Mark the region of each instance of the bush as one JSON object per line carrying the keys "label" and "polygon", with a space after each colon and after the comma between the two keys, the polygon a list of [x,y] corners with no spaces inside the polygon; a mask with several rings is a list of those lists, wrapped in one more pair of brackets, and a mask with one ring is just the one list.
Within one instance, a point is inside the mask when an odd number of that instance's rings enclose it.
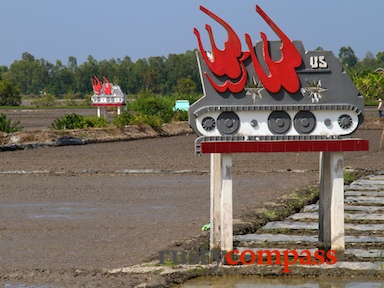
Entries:
{"label": "bush", "polygon": [[131,121],[130,124],[139,125],[147,125],[151,126],[154,130],[159,131],[161,130],[161,127],[164,122],[163,121],[159,116],[143,114],[137,114],[139,115],[135,115]]}
{"label": "bush", "polygon": [[67,106],[77,106],[78,104],[76,100],[76,95],[72,92],[70,93],[69,93],[65,95],[64,94],[65,104]]}
{"label": "bush", "polygon": [[42,95],[38,98],[32,101],[31,104],[37,107],[52,107],[58,105],[58,102],[55,96],[55,95],[48,93],[43,95]]}
{"label": "bush", "polygon": [[127,125],[129,125],[133,118],[133,116],[130,112],[126,111],[124,111],[119,115],[117,115],[114,117],[113,124],[117,126],[118,127],[122,128],[126,126]]}
{"label": "bush", "polygon": [[21,103],[21,97],[19,89],[8,79],[6,78],[2,80],[0,80],[0,106],[19,106]]}
{"label": "bush", "polygon": [[140,114],[143,114],[151,116],[156,116],[162,119],[162,123],[167,123],[171,122],[174,113],[173,108],[174,104],[174,100],[172,97],[166,96],[144,95],[140,95],[129,107]]}
{"label": "bush", "polygon": [[92,127],[96,127],[98,128],[103,127],[107,127],[108,125],[107,119],[105,117],[91,116],[86,116],[85,118],[84,116],[85,127],[82,128]]}
{"label": "bush", "polygon": [[175,110],[173,120],[176,121],[188,121],[188,111]]}
{"label": "bush", "polygon": [[73,113],[71,114],[67,114],[62,118],[58,118],[52,122],[51,127],[56,130],[71,129],[81,129],[91,127],[104,127],[108,126],[108,123],[105,117],[90,116],[84,117],[84,116]]}
{"label": "bush", "polygon": [[7,120],[6,115],[1,113],[0,116],[0,131],[7,133],[17,132],[22,130],[24,128],[21,126],[19,126],[20,122],[21,121],[17,120],[12,123],[11,119]]}
{"label": "bush", "polygon": [[91,106],[92,104],[91,96],[92,98],[93,94],[92,94],[86,94],[84,97],[83,102],[82,100],[80,105],[83,106]]}

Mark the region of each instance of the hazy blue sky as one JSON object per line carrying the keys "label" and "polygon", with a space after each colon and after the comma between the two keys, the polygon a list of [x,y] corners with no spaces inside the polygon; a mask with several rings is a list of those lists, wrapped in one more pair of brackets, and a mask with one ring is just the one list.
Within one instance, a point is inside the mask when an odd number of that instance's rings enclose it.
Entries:
{"label": "hazy blue sky", "polygon": [[234,0],[104,0],[0,0],[0,65],[10,66],[15,60],[20,60],[23,52],[29,52],[37,59],[42,58],[54,64],[59,59],[66,65],[70,55],[76,57],[79,65],[84,62],[90,54],[98,61],[105,59],[131,57],[132,61],[153,56],[167,56],[171,53],[178,54],[197,48],[197,41],[193,31],[194,26],[201,32],[206,49],[210,48],[206,35],[205,23],[212,26],[217,46],[221,49],[226,37],[224,29],[198,8],[202,5],[229,23],[243,42],[243,50],[247,50],[243,34],[248,33],[254,42],[260,40],[260,31],[266,33],[270,41],[278,38],[255,11],[255,4],[259,5],[286,34],[292,40],[302,40],[306,50],[312,50],[320,46],[327,50],[332,50],[336,56],[341,46],[351,46],[360,61],[369,50],[373,55],[384,50],[384,0],[355,1],[349,0],[260,0],[256,1]]}

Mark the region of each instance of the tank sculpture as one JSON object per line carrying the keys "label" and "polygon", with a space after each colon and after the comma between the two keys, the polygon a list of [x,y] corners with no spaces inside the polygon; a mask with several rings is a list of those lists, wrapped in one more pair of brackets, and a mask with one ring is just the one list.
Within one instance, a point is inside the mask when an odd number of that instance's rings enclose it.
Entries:
{"label": "tank sculpture", "polygon": [[250,35],[245,34],[245,41],[248,49],[243,52],[240,40],[232,28],[222,19],[205,8],[201,6],[201,10],[220,24],[228,34],[228,38],[224,45],[224,49],[220,50],[216,47],[211,26],[207,25],[211,48],[208,52],[203,45],[199,32],[195,27],[194,32],[197,38],[199,49],[197,56],[203,88],[204,96],[189,107],[189,123],[199,137],[196,141],[196,146],[202,141],[286,140],[296,140],[337,139],[352,134],[363,121],[364,100],[338,60],[331,51],[305,51],[302,41],[291,41],[260,7],[256,5],[256,11],[279,37],[279,41],[268,41],[266,34],[260,33],[262,40],[253,45]]}
{"label": "tank sculpture", "polygon": [[111,84],[104,76],[103,78],[104,82],[102,83],[95,75],[92,80],[92,83],[94,94],[91,98],[92,102],[92,106],[122,106],[126,104],[126,97],[119,86]]}

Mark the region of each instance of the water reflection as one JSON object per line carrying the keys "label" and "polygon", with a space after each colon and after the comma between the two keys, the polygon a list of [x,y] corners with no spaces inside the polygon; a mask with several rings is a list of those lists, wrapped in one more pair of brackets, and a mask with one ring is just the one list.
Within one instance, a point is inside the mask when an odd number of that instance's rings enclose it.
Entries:
{"label": "water reflection", "polygon": [[384,279],[366,278],[342,279],[344,278],[304,278],[282,277],[278,278],[260,277],[202,277],[193,279],[179,286],[179,288],[201,288],[205,287],[216,288],[384,288]]}

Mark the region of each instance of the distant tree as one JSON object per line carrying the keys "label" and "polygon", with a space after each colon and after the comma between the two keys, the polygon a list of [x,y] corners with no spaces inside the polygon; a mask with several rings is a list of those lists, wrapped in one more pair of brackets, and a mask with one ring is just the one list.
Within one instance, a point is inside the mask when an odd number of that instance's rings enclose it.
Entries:
{"label": "distant tree", "polygon": [[115,71],[115,77],[114,82],[115,80],[117,86],[118,84],[122,90],[126,93],[135,93],[133,92],[137,90],[136,89],[134,81],[133,70],[134,63],[132,61],[130,57],[126,56],[123,60],[119,59],[117,59],[115,66],[116,66]]}
{"label": "distant tree", "polygon": [[151,77],[149,74],[149,65],[147,60],[145,59],[138,59],[133,66],[132,75],[133,73],[133,78],[132,80],[134,81],[135,89],[132,93],[137,93],[141,90],[149,91],[150,86],[152,82],[151,81]]}
{"label": "distant tree", "polygon": [[[99,75],[99,67],[98,62],[97,60],[92,57],[94,56],[89,55],[86,62],[78,66],[77,70],[75,72],[75,79],[76,87],[75,91],[83,92],[84,93],[88,93],[92,91],[92,82],[91,82],[94,75]],[[103,76],[107,76],[109,75],[105,75]]]}
{"label": "distant tree", "polygon": [[384,51],[382,52],[378,52],[376,56],[376,57],[378,64],[379,67],[384,68]]}
{"label": "distant tree", "polygon": [[77,68],[77,61],[76,57],[71,56],[69,57],[68,58],[68,62],[67,67],[70,71],[75,72]]}
{"label": "distant tree", "polygon": [[196,83],[198,91],[202,91],[201,83],[200,81],[197,61],[195,51],[188,51],[184,54],[169,54],[168,58],[166,62],[167,78],[167,84],[173,91],[177,84],[177,81],[182,78],[189,77]]}
{"label": "distant tree", "polygon": [[39,63],[35,61],[33,56],[26,52],[22,55],[22,60],[13,62],[10,67],[9,74],[13,82],[18,84],[21,93],[25,94],[38,93],[32,85],[34,72],[38,70]]}
{"label": "distant tree", "polygon": [[149,68],[149,72],[147,75],[151,78],[147,80],[150,80],[151,90],[155,93],[164,93],[168,92],[167,89],[163,89],[166,88],[161,84],[165,82],[167,77],[165,69],[165,61],[166,61],[165,57],[161,57],[157,56],[158,57],[150,57],[148,58]]}
{"label": "distant tree", "polygon": [[22,55],[22,60],[27,61],[31,61],[31,62],[35,61],[35,57],[31,54],[27,52],[24,52]]}
{"label": "distant tree", "polygon": [[2,78],[1,74],[7,72],[8,71],[8,67],[6,66],[0,66],[0,79],[2,79]]}
{"label": "distant tree", "polygon": [[182,78],[177,81],[177,84],[174,91],[180,95],[191,94],[196,92],[196,83],[190,78],[192,77],[185,77],[187,78]]}
{"label": "distant tree", "polygon": [[359,61],[355,54],[353,50],[350,46],[346,47],[344,46],[340,48],[340,50],[339,55],[338,55],[341,62],[343,66],[344,66],[347,68],[351,68],[355,66],[358,62]]}
{"label": "distant tree", "polygon": [[56,65],[52,67],[51,72],[51,80],[48,91],[56,95],[68,93],[69,91],[73,91],[75,89],[74,72],[70,69],[68,67],[64,66],[60,60],[56,60]]}
{"label": "distant tree", "polygon": [[0,79],[0,106],[19,106],[21,103],[21,98],[20,91],[16,85],[6,76],[5,75],[1,81]]}

